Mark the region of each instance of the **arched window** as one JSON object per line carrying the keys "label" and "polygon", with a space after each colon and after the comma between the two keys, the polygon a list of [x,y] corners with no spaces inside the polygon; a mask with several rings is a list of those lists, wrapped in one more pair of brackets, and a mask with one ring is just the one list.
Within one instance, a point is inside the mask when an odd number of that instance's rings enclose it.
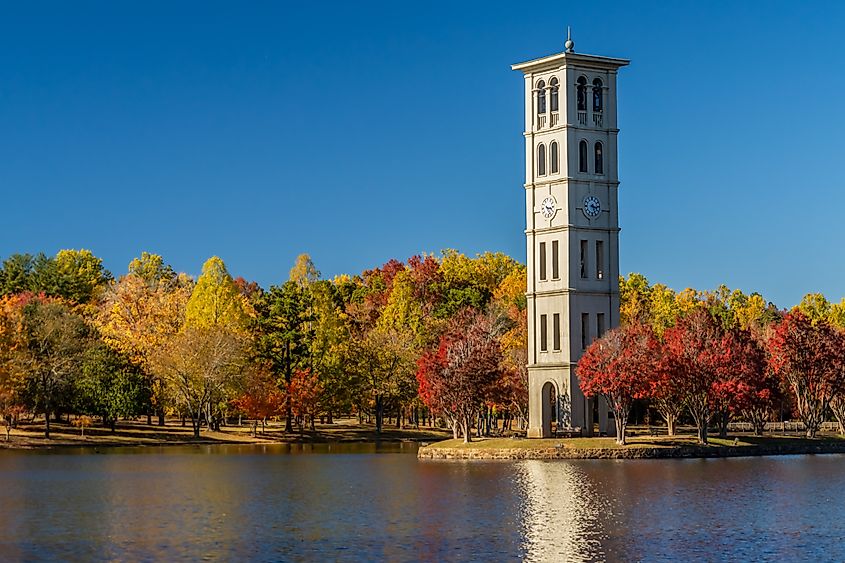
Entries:
{"label": "arched window", "polygon": [[537,167],[538,175],[542,176],[546,174],[546,150],[545,145],[541,144],[538,146],[537,163]]}
{"label": "arched window", "polygon": [[602,82],[599,78],[595,78],[593,82],[593,112],[602,112],[603,108],[603,95]]}
{"label": "arched window", "polygon": [[554,141],[550,143],[549,151],[550,149],[550,173],[554,174],[559,172],[559,157],[558,142]]}
{"label": "arched window", "polygon": [[577,79],[577,85],[576,89],[577,93],[577,110],[585,112],[587,108],[586,97],[587,84],[587,80],[583,75]]}
{"label": "arched window", "polygon": [[537,111],[538,115],[546,113],[546,88],[545,82],[541,80],[537,85],[538,92],[537,97]]}
{"label": "arched window", "polygon": [[551,90],[550,93],[550,108],[552,112],[557,112],[559,109],[559,84],[557,78],[552,77],[549,84]]}
{"label": "arched window", "polygon": [[581,140],[579,144],[579,171],[584,173],[588,172],[588,144],[586,140]]}
{"label": "arched window", "polygon": [[603,174],[603,148],[601,142],[595,142],[595,153],[594,174]]}

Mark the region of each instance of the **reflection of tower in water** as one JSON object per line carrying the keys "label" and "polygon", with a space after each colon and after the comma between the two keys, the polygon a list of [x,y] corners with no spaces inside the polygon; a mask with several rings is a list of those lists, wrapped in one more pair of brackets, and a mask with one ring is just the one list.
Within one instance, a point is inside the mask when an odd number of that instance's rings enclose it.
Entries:
{"label": "reflection of tower in water", "polygon": [[522,530],[522,555],[526,561],[586,561],[605,559],[602,544],[608,537],[608,531],[604,528],[611,506],[601,492],[596,490],[588,476],[575,463],[561,462],[526,461],[518,465],[517,476],[523,499],[521,512]]}

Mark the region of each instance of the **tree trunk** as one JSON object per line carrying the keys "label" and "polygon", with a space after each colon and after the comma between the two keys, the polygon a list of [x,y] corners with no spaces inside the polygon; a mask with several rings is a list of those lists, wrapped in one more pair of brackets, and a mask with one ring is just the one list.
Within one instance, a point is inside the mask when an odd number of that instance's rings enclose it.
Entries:
{"label": "tree trunk", "polygon": [[380,394],[376,396],[375,405],[376,431],[377,434],[381,434],[383,422],[384,410],[383,400]]}
{"label": "tree trunk", "polygon": [[157,413],[158,419],[158,426],[162,427],[165,426],[165,415],[163,409],[159,409]]}
{"label": "tree trunk", "polygon": [[728,431],[728,427],[730,422],[731,417],[729,412],[726,408],[720,412],[718,416],[719,428],[719,437],[725,439],[727,438]]}
{"label": "tree trunk", "polygon": [[830,408],[833,413],[835,418],[837,421],[840,435],[845,435],[845,399],[841,399],[837,397],[830,401]]}
{"label": "tree trunk", "polygon": [[46,439],[50,439],[50,414],[46,412],[45,417],[45,437]]}
{"label": "tree trunk", "polygon": [[472,441],[471,430],[471,416],[466,416],[461,423],[463,428],[464,439],[464,443],[469,443]]}
{"label": "tree trunk", "polygon": [[146,414],[147,422],[146,424],[149,426],[152,426],[152,420],[151,413],[148,409]]}
{"label": "tree trunk", "polygon": [[201,412],[197,410],[196,414],[192,413],[191,418],[193,433],[194,438],[200,438]]}
{"label": "tree trunk", "polygon": [[710,415],[706,398],[699,398],[687,406],[697,426],[697,436],[699,444],[704,445],[708,443],[707,431]]}
{"label": "tree trunk", "polygon": [[333,414],[331,408],[327,413],[327,424],[333,424]]}
{"label": "tree trunk", "polygon": [[620,445],[626,445],[626,429],[627,416],[619,413],[614,412],[616,431],[616,443]]}
{"label": "tree trunk", "polygon": [[667,424],[667,436],[675,436],[677,421],[683,410],[682,402],[670,400],[672,399],[661,398],[654,401],[654,407]]}
{"label": "tree trunk", "polygon": [[[293,418],[291,400],[289,392],[291,388],[292,374],[293,366],[289,365],[285,371],[285,420],[285,428],[284,432],[288,433],[293,431]],[[289,342],[286,346],[286,351],[285,355],[288,362],[290,365],[290,345]]]}

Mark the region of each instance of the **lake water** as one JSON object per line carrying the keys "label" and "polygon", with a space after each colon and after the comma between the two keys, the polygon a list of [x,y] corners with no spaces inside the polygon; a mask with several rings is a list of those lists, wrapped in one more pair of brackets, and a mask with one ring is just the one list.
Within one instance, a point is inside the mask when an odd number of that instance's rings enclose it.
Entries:
{"label": "lake water", "polygon": [[845,457],[839,455],[697,460],[624,460],[488,462],[417,462],[414,445],[370,445],[294,447],[212,446],[45,452],[0,452],[0,560],[161,560],[165,561],[196,560],[318,561],[331,560],[573,560],[845,560]]}

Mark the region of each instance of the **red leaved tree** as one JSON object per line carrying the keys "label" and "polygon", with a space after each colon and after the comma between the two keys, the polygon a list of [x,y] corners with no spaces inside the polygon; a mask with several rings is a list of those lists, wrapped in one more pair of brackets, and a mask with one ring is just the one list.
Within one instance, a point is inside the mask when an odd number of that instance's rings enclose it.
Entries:
{"label": "red leaved tree", "polygon": [[247,376],[244,393],[232,401],[234,407],[243,412],[247,417],[253,421],[252,428],[253,435],[257,435],[257,426],[259,420],[262,425],[262,433],[264,433],[267,418],[284,415],[286,408],[285,395],[278,387],[269,368],[262,366],[257,366]]}
{"label": "red leaved tree", "polygon": [[626,444],[626,429],[631,407],[634,400],[647,396],[651,388],[650,375],[655,369],[654,362],[659,354],[659,344],[650,326],[635,322],[610,331],[592,343],[578,363],[577,372],[581,389],[587,397],[601,395],[605,398],[615,417],[616,429],[616,442],[622,445]]}
{"label": "red leaved tree", "polygon": [[679,380],[676,378],[670,356],[666,351],[665,345],[661,345],[655,356],[654,362],[655,366],[649,375],[650,389],[647,396],[651,399],[651,404],[667,424],[667,436],[674,436],[676,432],[676,425],[685,407],[684,398],[684,390]]}
{"label": "red leaved tree", "polygon": [[710,417],[713,388],[718,381],[720,374],[724,372],[727,355],[724,349],[722,326],[704,308],[697,308],[679,319],[674,327],[666,330],[664,334],[665,344],[664,376],[674,379],[690,414],[696,423],[698,441],[703,444],[707,444],[707,429]]}
{"label": "red leaved tree", "polygon": [[490,394],[490,388],[501,375],[501,350],[490,319],[473,310],[465,310],[451,319],[448,331],[440,339],[438,348],[423,354],[418,361],[417,377],[420,396],[428,408],[450,418],[456,439],[460,428],[465,444],[471,441],[471,423]]}
{"label": "red leaved tree", "polygon": [[767,370],[765,351],[751,335],[748,331],[735,329],[727,331],[721,341],[720,349],[722,356],[717,369],[717,380],[712,384],[710,402],[711,411],[718,425],[720,438],[727,437],[728,426],[732,418],[743,412],[751,413],[757,424],[765,424],[764,414],[772,399],[771,378],[766,378]]}
{"label": "red leaved tree", "polygon": [[768,344],[771,367],[783,380],[793,392],[796,402],[797,413],[805,425],[807,437],[814,438],[824,420],[826,411],[832,399],[843,391],[843,350],[845,346],[842,335],[825,321],[813,322],[800,311],[794,311],[785,315],[782,322],[776,326]]}
{"label": "red leaved tree", "polygon": [[320,400],[323,390],[318,375],[309,369],[295,371],[288,388],[288,396],[291,402],[292,412],[300,423],[300,430],[304,427],[305,421],[309,423],[311,431],[315,431],[315,418],[319,412]]}

